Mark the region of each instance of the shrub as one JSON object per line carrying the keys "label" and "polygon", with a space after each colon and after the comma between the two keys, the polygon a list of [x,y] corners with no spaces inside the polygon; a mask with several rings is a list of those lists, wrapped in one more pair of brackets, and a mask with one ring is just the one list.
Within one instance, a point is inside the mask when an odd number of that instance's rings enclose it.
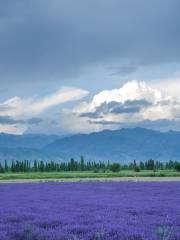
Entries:
{"label": "shrub", "polygon": [[140,170],[139,166],[136,165],[134,168],[135,173],[136,172],[140,172]]}
{"label": "shrub", "polygon": [[110,170],[113,172],[119,172],[120,170],[120,164],[118,163],[114,163],[110,166]]}

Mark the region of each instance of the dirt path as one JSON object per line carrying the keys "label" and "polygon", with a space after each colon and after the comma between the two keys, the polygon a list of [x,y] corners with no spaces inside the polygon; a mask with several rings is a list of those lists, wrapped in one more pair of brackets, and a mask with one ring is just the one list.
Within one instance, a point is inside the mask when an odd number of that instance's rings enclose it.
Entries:
{"label": "dirt path", "polygon": [[5,183],[30,183],[49,182],[78,182],[97,181],[102,181],[107,182],[112,181],[116,182],[120,181],[124,181],[143,182],[155,182],[153,181],[162,182],[175,182],[180,181],[180,177],[118,177],[114,178],[76,178],[52,179],[22,179],[4,180],[0,180],[0,184]]}

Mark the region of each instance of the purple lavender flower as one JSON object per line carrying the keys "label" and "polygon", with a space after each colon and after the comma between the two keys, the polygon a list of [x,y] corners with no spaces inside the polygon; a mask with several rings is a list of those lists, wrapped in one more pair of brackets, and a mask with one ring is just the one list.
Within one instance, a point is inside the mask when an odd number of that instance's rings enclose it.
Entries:
{"label": "purple lavender flower", "polygon": [[135,183],[131,182],[87,182],[85,183],[45,183],[13,184],[0,184],[0,240],[159,240],[176,240],[180,239],[180,183],[176,182],[170,183],[165,183],[151,182],[147,183],[139,182]]}

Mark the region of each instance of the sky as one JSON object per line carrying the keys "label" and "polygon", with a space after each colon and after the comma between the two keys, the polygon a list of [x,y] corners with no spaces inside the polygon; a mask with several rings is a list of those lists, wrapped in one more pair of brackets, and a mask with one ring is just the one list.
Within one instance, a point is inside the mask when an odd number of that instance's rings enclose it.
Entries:
{"label": "sky", "polygon": [[180,130],[180,14],[180,0],[154,0],[150,1],[138,0],[33,0],[0,0],[0,132],[16,134],[38,133],[43,134],[57,134],[61,135],[92,132],[107,129],[117,129],[125,127],[144,127],[162,131]]}

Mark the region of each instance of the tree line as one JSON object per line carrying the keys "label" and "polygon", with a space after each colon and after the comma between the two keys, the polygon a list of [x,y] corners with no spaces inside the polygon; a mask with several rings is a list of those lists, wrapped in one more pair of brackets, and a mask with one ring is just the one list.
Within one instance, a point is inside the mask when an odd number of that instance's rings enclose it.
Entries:
{"label": "tree line", "polygon": [[105,162],[101,161],[100,162],[92,161],[85,161],[83,157],[81,157],[78,161],[73,158],[69,159],[71,160],[67,162],[60,162],[58,163],[53,161],[47,162],[34,160],[33,162],[27,161],[29,160],[19,161],[13,161],[9,164],[6,160],[2,164],[0,161],[0,173],[13,172],[11,173],[26,172],[51,172],[74,171],[95,171],[93,172],[106,171],[118,172],[121,170],[133,170],[137,172],[144,170],[150,170],[154,171],[161,170],[173,170],[180,171],[180,164],[179,162],[170,160],[170,161],[163,163],[165,162],[156,161],[152,159],[148,160],[144,162],[138,162],[134,160],[133,162],[126,164],[112,163],[109,161]]}

